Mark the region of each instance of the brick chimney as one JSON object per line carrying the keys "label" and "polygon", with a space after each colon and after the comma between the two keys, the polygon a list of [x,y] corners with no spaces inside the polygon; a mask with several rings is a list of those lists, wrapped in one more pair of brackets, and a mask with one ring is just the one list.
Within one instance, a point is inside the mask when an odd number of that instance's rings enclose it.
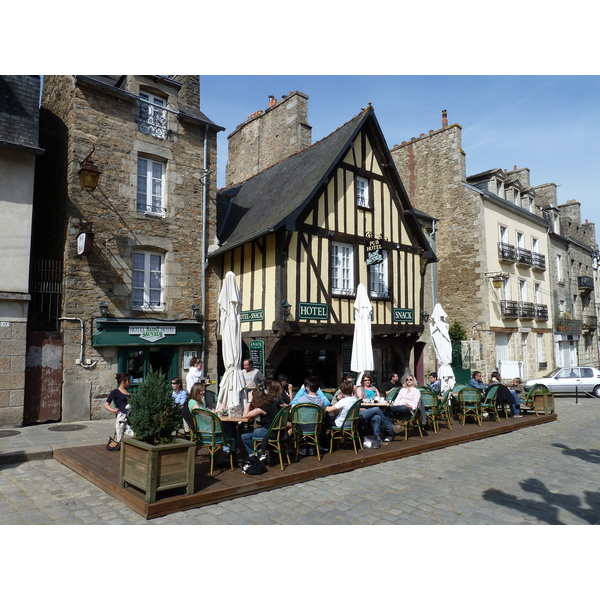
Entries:
{"label": "brick chimney", "polygon": [[447,115],[447,111],[446,110],[442,110],[442,128],[446,128],[448,125]]}
{"label": "brick chimney", "polygon": [[272,95],[271,94],[268,98],[268,108],[270,108],[276,105],[277,101],[275,97]]}

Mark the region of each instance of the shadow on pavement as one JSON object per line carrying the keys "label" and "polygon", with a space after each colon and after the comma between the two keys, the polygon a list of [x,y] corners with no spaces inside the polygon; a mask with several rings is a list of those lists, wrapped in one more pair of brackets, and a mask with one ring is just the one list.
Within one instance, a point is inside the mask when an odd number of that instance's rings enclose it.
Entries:
{"label": "shadow on pavement", "polygon": [[520,483],[523,490],[531,494],[538,494],[541,499],[520,498],[515,495],[506,493],[500,490],[494,489],[487,490],[482,494],[485,500],[519,511],[530,516],[539,521],[549,524],[566,524],[559,519],[559,509],[564,509],[586,522],[592,524],[597,523],[600,519],[600,493],[585,491],[583,502],[577,495],[555,493],[550,491],[543,482],[534,478],[530,478]]}

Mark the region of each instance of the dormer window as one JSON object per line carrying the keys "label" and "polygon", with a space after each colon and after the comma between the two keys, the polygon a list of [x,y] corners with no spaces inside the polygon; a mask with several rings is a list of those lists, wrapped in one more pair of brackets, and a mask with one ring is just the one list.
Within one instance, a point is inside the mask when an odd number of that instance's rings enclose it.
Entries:
{"label": "dormer window", "polygon": [[166,139],[167,133],[167,115],[165,99],[161,98],[150,93],[140,92],[139,97],[138,130],[143,133],[151,135],[158,139]]}

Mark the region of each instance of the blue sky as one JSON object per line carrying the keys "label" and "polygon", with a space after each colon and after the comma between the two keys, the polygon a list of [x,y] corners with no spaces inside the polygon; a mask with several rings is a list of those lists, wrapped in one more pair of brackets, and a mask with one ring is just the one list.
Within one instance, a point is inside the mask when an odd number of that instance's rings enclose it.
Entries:
{"label": "blue sky", "polygon": [[227,153],[227,136],[253,112],[266,109],[269,94],[278,99],[292,91],[301,91],[309,95],[309,123],[312,127],[313,142],[322,138],[350,119],[371,101],[389,147],[441,127],[441,111],[447,110],[449,123],[461,124],[463,149],[466,153],[468,175],[494,168],[511,169],[515,166],[530,168],[531,184],[555,183],[558,187],[558,199],[561,204],[573,198],[581,202],[582,218],[596,223],[600,238],[600,203],[598,199],[597,175],[600,165],[600,77],[594,75],[538,76],[518,75],[386,75],[382,76],[302,75],[201,75],[201,108],[210,119],[227,129],[218,138],[218,183],[223,186]]}

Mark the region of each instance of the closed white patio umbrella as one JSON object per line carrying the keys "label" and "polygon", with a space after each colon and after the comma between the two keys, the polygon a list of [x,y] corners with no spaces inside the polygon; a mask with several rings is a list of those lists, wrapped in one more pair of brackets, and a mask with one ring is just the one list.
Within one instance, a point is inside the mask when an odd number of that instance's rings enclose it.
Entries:
{"label": "closed white patio umbrella", "polygon": [[441,382],[441,393],[453,388],[455,384],[455,377],[451,366],[452,358],[452,345],[449,333],[449,326],[447,320],[447,315],[439,303],[434,306],[433,314],[431,315],[430,330],[438,364],[437,374]]}
{"label": "closed white patio umbrella", "polygon": [[371,333],[371,320],[372,306],[365,286],[361,283],[357,288],[356,299],[354,305],[355,327],[352,347],[351,362],[351,370],[358,373],[357,383],[359,385],[364,371],[372,371],[374,368],[374,364]]}
{"label": "closed white patio umbrella", "polygon": [[241,328],[241,298],[234,274],[230,271],[226,275],[218,300],[220,315],[220,322],[222,342],[222,355],[225,371],[220,383],[218,397],[217,410],[229,409],[242,406],[240,393],[244,387],[244,381],[241,371],[242,343]]}

